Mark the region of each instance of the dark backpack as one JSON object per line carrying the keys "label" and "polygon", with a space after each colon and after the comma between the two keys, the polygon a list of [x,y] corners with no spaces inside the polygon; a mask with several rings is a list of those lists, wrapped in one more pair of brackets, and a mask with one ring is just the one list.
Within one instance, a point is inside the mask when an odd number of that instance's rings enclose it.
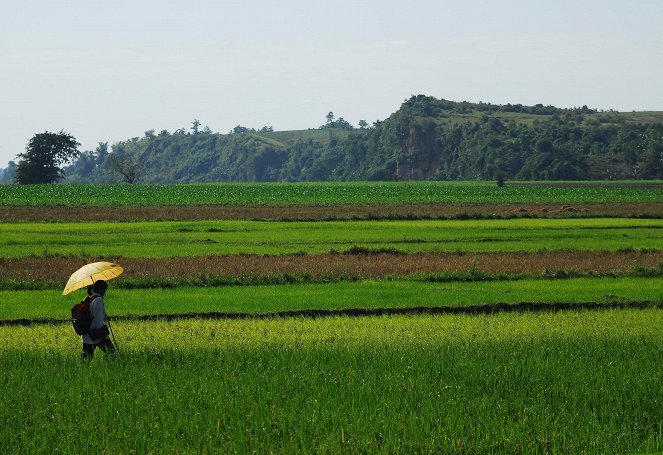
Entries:
{"label": "dark backpack", "polygon": [[84,300],[73,306],[71,310],[71,321],[75,332],[79,335],[84,335],[88,334],[92,320],[90,312],[90,304],[93,300],[90,296],[86,296]]}

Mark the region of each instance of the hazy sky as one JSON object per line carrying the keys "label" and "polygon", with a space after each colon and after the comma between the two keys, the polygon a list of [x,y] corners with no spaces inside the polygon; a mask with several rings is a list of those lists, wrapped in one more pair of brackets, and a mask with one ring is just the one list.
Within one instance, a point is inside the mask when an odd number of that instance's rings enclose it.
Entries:
{"label": "hazy sky", "polygon": [[5,167],[37,132],[66,130],[82,143],[82,150],[93,150],[100,141],[112,143],[144,134],[146,130],[189,128],[196,118],[216,132],[227,132],[236,125],[258,128],[269,124],[276,130],[315,128],[323,123],[329,110],[356,125],[361,118],[371,122],[388,117],[410,95],[423,94],[456,101],[555,105],[559,107],[589,106],[600,109],[663,111],[663,0],[511,0],[395,1],[391,0],[281,1],[123,0],[0,0],[0,167]]}

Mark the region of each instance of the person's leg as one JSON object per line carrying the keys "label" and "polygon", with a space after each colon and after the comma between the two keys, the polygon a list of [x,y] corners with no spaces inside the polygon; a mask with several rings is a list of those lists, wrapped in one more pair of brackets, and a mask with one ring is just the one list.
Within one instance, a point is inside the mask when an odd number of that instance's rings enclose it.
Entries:
{"label": "person's leg", "polygon": [[111,341],[110,339],[103,339],[99,344],[95,345],[100,348],[104,353],[108,352],[111,353],[115,353],[115,347]]}
{"label": "person's leg", "polygon": [[82,345],[81,360],[92,360],[95,347],[95,346],[96,345],[92,344],[83,343]]}

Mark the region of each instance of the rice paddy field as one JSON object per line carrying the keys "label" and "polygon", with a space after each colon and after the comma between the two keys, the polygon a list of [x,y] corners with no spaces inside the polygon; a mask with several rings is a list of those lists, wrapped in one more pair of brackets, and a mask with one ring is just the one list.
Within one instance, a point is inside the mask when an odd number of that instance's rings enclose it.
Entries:
{"label": "rice paddy field", "polygon": [[[653,453],[663,451],[663,186],[661,182],[509,183],[504,189],[488,183],[463,182],[369,183],[329,184],[248,184],[232,185],[0,186],[0,445],[2,453],[300,453]],[[83,264],[100,260],[119,262],[126,272],[111,282],[105,302],[119,350],[115,355],[97,353],[91,362],[80,362],[80,341],[68,320],[70,307],[82,298],[83,291],[61,296],[67,277]]]}
{"label": "rice paddy field", "polygon": [[[159,257],[243,254],[276,255],[301,253],[316,254],[347,250],[356,247],[378,250],[386,249],[406,253],[433,252],[498,252],[560,250],[592,250],[655,249],[663,243],[663,220],[611,218],[589,219],[575,219],[446,220],[374,221],[266,222],[252,221],[148,222],[44,223],[0,224],[0,245],[6,258],[53,255],[66,256]],[[95,239],[91,242],[83,242],[85,238]]]}

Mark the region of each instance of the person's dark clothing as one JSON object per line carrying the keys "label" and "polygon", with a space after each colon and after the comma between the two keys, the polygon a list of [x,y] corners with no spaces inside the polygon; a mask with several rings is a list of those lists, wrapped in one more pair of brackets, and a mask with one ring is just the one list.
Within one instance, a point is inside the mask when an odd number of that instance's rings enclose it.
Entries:
{"label": "person's dark clothing", "polygon": [[90,304],[90,312],[92,319],[90,327],[90,331],[86,334],[81,336],[82,346],[81,359],[92,359],[94,351],[97,347],[106,352],[115,353],[115,348],[110,339],[109,332],[105,322],[106,315],[103,296],[95,292],[90,295],[92,300]]}
{"label": "person's dark clothing", "polygon": [[109,338],[107,331],[103,331],[99,333],[105,325],[106,311],[105,313],[104,297],[96,292],[90,295],[91,300],[89,308],[92,320],[88,334],[80,336],[83,344],[98,344],[104,340]]}

